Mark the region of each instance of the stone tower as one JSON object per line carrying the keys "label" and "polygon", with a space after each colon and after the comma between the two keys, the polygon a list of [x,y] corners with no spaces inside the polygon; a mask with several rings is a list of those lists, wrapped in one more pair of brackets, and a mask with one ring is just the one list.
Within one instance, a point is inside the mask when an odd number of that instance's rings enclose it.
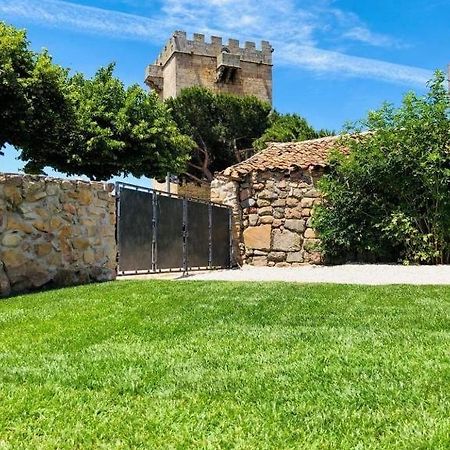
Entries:
{"label": "stone tower", "polygon": [[206,42],[204,34],[193,34],[193,40],[188,40],[185,32],[176,31],[169,40],[163,50],[154,63],[147,67],[145,77],[145,83],[159,94],[160,98],[164,99],[177,96],[183,88],[194,86],[200,86],[208,88],[216,92],[222,92],[240,95],[253,95],[272,104],[272,48],[268,41],[261,41],[261,49],[257,49],[254,42],[245,42],[244,48],[239,46],[239,40],[229,39],[227,44],[222,44],[222,38],[213,36],[210,43]]}

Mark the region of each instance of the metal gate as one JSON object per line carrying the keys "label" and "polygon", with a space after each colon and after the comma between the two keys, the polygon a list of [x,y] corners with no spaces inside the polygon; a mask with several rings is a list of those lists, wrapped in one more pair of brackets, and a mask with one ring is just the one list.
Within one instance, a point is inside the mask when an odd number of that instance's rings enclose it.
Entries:
{"label": "metal gate", "polygon": [[118,182],[116,186],[118,261],[118,274],[153,273],[163,271],[185,271],[203,269],[212,269],[230,267],[232,247],[231,232],[231,211],[229,207],[211,202],[183,197],[126,183]]}

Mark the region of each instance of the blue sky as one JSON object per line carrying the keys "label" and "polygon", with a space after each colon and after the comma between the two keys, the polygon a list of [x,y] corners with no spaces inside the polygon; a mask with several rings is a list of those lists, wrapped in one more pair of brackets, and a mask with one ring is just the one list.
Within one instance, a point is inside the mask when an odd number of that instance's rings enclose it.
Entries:
{"label": "blue sky", "polygon": [[[92,75],[98,67],[114,60],[117,64],[117,75],[127,84],[136,83],[143,84],[145,66],[153,61],[173,30],[182,30],[244,40],[269,40],[274,48],[274,107],[282,112],[296,112],[304,116],[316,127],[340,130],[344,123],[365,116],[368,110],[379,107],[384,100],[398,104],[405,91],[425,92],[425,83],[436,67],[445,70],[450,60],[449,44],[450,40],[450,0],[188,0],[81,0],[70,2],[55,0],[0,0],[0,19],[27,29],[33,49],[48,48],[56,63]],[[0,171],[17,171],[21,166],[13,149],[7,148],[5,157],[0,157]]]}

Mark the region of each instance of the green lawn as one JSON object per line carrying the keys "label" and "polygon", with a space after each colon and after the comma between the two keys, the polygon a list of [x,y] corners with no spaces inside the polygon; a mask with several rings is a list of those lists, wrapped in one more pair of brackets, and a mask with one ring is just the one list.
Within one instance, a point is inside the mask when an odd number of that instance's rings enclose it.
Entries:
{"label": "green lawn", "polygon": [[372,287],[333,285],[302,285],[275,283],[159,282],[130,282],[126,281],[44,292],[0,301],[0,448],[149,448],[344,449],[348,448],[429,449],[450,448],[450,288],[401,286]]}

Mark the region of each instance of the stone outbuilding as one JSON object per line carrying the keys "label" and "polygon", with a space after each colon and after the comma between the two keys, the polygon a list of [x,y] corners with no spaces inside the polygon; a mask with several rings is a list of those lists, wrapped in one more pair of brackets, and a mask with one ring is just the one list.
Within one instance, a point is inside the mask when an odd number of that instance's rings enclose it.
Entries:
{"label": "stone outbuilding", "polygon": [[232,206],[234,222],[235,254],[237,262],[263,266],[283,266],[303,264],[321,264],[323,259],[318,247],[319,242],[318,237],[312,225],[312,213],[314,206],[321,202],[321,195],[317,188],[317,182],[322,176],[327,168],[329,155],[332,150],[338,147],[340,151],[347,152],[339,143],[338,135],[300,142],[270,143],[267,148],[244,161],[228,168],[217,175],[211,186],[211,200]]}

